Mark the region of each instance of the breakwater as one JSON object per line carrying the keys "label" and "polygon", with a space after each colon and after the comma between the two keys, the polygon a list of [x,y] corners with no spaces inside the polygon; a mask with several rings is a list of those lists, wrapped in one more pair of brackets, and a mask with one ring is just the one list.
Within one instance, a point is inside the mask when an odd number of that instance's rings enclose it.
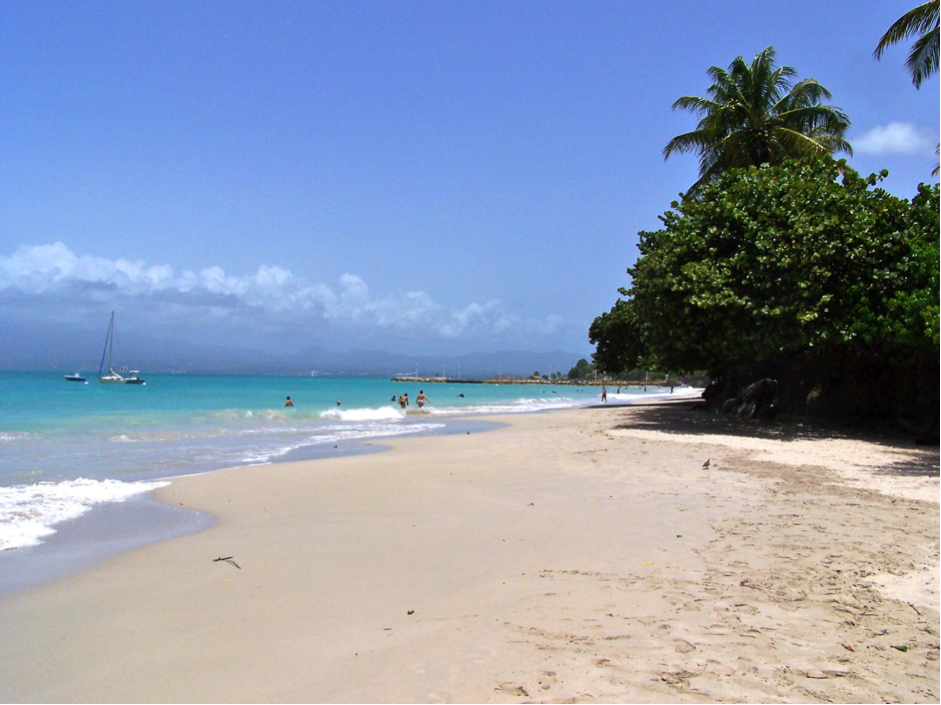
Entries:
{"label": "breakwater", "polygon": [[640,387],[649,386],[654,387],[663,386],[670,387],[669,383],[664,381],[638,382],[630,382],[614,380],[559,380],[499,377],[486,379],[480,378],[426,377],[409,375],[399,375],[391,378],[391,382],[401,382],[431,384],[439,383],[456,384],[486,384],[519,385],[553,385],[582,387],[587,386],[605,386]]}

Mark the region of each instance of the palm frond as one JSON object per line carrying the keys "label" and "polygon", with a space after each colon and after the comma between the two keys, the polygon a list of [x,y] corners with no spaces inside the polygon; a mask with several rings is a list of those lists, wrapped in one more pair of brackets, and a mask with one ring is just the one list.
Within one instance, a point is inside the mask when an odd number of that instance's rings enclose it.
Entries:
{"label": "palm frond", "polygon": [[937,72],[939,59],[939,29],[937,25],[933,30],[925,34],[914,43],[906,62],[906,67],[912,76],[914,85],[919,89],[922,82],[933,74]]}
{"label": "palm frond", "polygon": [[775,125],[802,129],[805,133],[818,130],[837,135],[841,135],[849,129],[851,123],[847,115],[836,106],[822,105],[800,105],[791,108],[774,116],[771,122]]}
{"label": "palm frond", "polygon": [[850,145],[840,138],[829,135],[817,137],[803,133],[799,131],[783,127],[775,130],[775,136],[788,153],[787,157],[796,157],[804,154],[827,155],[837,151],[848,152],[852,154]]}
{"label": "palm frond", "polygon": [[710,147],[712,140],[709,134],[701,130],[697,130],[673,137],[663,150],[664,160],[668,159],[673,153],[685,153],[704,150]]}
{"label": "palm frond", "polygon": [[779,102],[786,100],[790,102],[799,102],[808,105],[816,105],[823,101],[832,99],[832,94],[814,79],[804,79],[793,85],[791,89]]}
{"label": "palm frond", "polygon": [[695,96],[683,96],[675,101],[671,108],[672,110],[683,109],[692,112],[705,113],[717,109],[721,105],[715,101]]}
{"label": "palm frond", "polygon": [[941,0],[931,0],[912,9],[901,17],[886,31],[873,53],[874,58],[878,60],[889,46],[896,44],[913,35],[927,33],[934,24],[937,28],[941,6]]}

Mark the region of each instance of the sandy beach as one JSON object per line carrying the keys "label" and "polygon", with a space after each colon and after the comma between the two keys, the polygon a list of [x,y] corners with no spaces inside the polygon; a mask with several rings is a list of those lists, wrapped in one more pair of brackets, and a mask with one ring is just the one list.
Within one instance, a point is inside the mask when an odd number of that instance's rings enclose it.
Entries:
{"label": "sandy beach", "polygon": [[685,404],[633,408],[596,408],[501,418],[506,427],[485,433],[392,439],[384,453],[241,468],[174,480],[157,495],[171,505],[207,511],[219,520],[211,529],[121,554],[90,570],[0,599],[0,701],[532,702],[939,702],[939,449],[925,449],[891,438],[861,438],[789,425],[754,425],[692,411]]}

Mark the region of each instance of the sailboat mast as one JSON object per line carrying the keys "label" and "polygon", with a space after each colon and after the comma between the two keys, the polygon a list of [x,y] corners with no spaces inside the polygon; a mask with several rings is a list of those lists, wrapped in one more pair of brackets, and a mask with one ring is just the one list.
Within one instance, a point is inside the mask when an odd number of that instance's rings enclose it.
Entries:
{"label": "sailboat mast", "polygon": [[[106,335],[105,345],[103,348],[102,357],[100,363],[98,376],[101,377],[103,366],[105,353],[108,349],[111,338],[113,322],[113,312],[112,310],[111,319]],[[110,357],[109,359],[109,368],[110,366]]]}
{"label": "sailboat mast", "polygon": [[114,332],[113,334],[114,326],[114,313],[112,310],[109,328],[110,339],[109,342],[109,373],[113,373],[112,360],[112,355]]}

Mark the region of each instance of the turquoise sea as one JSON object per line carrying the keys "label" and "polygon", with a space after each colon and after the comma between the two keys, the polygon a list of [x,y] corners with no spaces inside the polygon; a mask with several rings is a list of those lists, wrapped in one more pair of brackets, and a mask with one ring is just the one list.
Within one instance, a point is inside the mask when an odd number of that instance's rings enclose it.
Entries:
{"label": "turquoise sea", "polygon": [[[145,375],[146,386],[102,385],[89,373],[87,384],[64,381],[63,373],[0,372],[0,551],[39,544],[61,524],[101,505],[125,500],[153,489],[164,478],[243,465],[346,452],[358,441],[411,434],[443,432],[459,418],[560,409],[599,402],[600,388],[543,384],[537,385],[392,382],[385,378],[271,376]],[[608,401],[625,403],[655,397],[660,390],[622,389],[620,396],[610,387]],[[407,410],[400,409],[393,399],[407,392],[412,403]],[[430,402],[419,410],[414,400],[423,388]],[[294,402],[293,409],[283,406],[288,395]]]}

